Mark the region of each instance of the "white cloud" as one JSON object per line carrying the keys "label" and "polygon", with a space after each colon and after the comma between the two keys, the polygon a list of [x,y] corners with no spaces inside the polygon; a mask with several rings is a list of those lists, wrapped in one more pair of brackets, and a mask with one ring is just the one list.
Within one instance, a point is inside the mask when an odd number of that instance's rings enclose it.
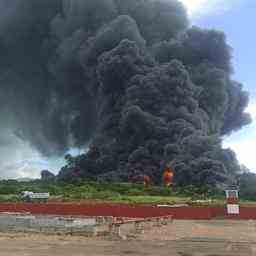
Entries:
{"label": "white cloud", "polygon": [[[16,136],[11,128],[4,127],[3,129],[1,126],[0,143],[0,179],[28,178],[39,178],[42,170],[48,170],[52,172],[57,173],[65,164],[64,156],[57,157],[55,156],[47,158],[42,155],[36,148],[32,147],[30,143],[23,140]],[[86,149],[79,149],[73,148],[66,152],[74,156],[81,154],[86,152]],[[87,146],[84,147],[87,148]]]}
{"label": "white cloud", "polygon": [[43,169],[47,169],[51,171],[56,172],[65,164],[63,157],[57,158],[51,158],[47,159],[42,156],[37,150],[32,147],[29,143],[25,142],[14,135],[10,132],[5,132],[4,136],[0,136],[0,179],[26,178],[40,178],[40,173]]}
{"label": "white cloud", "polygon": [[223,146],[226,147],[224,148],[229,147],[235,151],[237,155],[239,161],[246,166],[252,171],[256,172],[256,103],[252,103],[247,109],[247,111],[251,114],[253,121],[253,123],[239,132],[231,136],[226,139]]}
{"label": "white cloud", "polygon": [[189,14],[194,14],[200,10],[201,10],[203,5],[204,5],[206,1],[207,3],[207,0],[181,0],[181,1],[187,8]]}
{"label": "white cloud", "polygon": [[244,0],[179,0],[187,7],[189,15],[193,17],[192,18],[216,13],[220,13],[224,12],[228,10],[236,4],[241,2]]}
{"label": "white cloud", "polygon": [[256,138],[248,138],[250,139],[243,140],[239,142],[235,142],[229,143],[224,144],[224,147],[228,147],[232,149],[236,152],[237,156],[238,159],[241,164],[243,164],[251,170],[251,171],[256,172],[255,150],[256,144]]}
{"label": "white cloud", "polygon": [[250,104],[246,110],[246,112],[250,113],[250,114],[252,118],[252,119],[256,121],[256,103],[252,104]]}

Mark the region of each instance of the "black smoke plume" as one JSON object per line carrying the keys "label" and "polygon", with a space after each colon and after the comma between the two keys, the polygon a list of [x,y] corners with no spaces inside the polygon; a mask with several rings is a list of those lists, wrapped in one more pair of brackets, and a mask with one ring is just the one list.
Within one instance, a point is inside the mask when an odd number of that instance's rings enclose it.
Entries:
{"label": "black smoke plume", "polygon": [[45,155],[61,155],[71,147],[82,147],[89,143],[89,152],[75,158],[66,156],[67,166],[63,167],[57,178],[67,181],[85,179],[118,181],[127,180],[133,175],[142,174],[150,175],[156,183],[161,181],[161,163],[167,163],[174,160],[178,185],[203,184],[215,185],[220,182],[224,182],[240,169],[235,156],[231,150],[223,150],[221,146],[222,137],[250,123],[250,117],[244,111],[248,103],[248,96],[242,85],[232,80],[231,51],[223,33],[213,30],[205,30],[195,27],[189,27],[186,11],[181,3],[175,0],[35,0],[0,0],[0,95],[2,132],[8,126],[22,139],[28,141]]}

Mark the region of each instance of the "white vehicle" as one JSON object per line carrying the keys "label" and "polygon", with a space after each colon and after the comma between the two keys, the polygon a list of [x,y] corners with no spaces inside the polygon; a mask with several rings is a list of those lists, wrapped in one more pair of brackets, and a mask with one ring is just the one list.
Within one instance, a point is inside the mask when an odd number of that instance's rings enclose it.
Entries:
{"label": "white vehicle", "polygon": [[31,191],[24,191],[21,193],[21,197],[23,201],[30,202],[38,201],[41,202],[47,202],[48,198],[49,200],[50,194],[48,193],[35,193]]}

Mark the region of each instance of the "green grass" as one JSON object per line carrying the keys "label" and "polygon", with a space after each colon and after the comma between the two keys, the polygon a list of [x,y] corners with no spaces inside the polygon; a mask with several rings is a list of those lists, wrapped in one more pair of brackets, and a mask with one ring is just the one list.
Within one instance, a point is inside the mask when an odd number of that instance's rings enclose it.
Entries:
{"label": "green grass", "polygon": [[122,183],[114,184],[102,184],[89,182],[74,185],[68,184],[45,183],[41,181],[24,182],[8,181],[0,181],[0,202],[17,202],[20,200],[18,196],[22,191],[26,190],[36,192],[50,192],[51,196],[51,201],[76,202],[80,202],[85,201],[122,203],[141,204],[177,204],[192,203],[192,196],[185,193],[183,194],[178,191],[174,191],[169,188],[158,186],[146,186],[135,184]]}
{"label": "green grass", "polygon": [[17,202],[19,201],[19,197],[17,195],[11,194],[9,195],[0,195],[0,202],[4,203],[7,202],[5,203],[10,202]]}
{"label": "green grass", "polygon": [[[217,191],[208,191],[206,192],[194,187],[178,188],[174,190],[161,186],[146,186],[135,184],[122,183],[114,184],[110,184],[87,182],[76,184],[62,184],[43,182],[39,180],[28,182],[19,182],[11,180],[7,181],[0,181],[0,202],[20,202],[19,194],[23,191],[44,192],[49,192],[51,195],[50,201],[55,202],[103,202],[118,203],[141,204],[148,204],[152,205],[161,204],[183,204],[203,206],[206,205],[224,205],[225,201],[224,192]],[[241,200],[243,205],[254,206],[256,205],[256,201],[247,201]]]}

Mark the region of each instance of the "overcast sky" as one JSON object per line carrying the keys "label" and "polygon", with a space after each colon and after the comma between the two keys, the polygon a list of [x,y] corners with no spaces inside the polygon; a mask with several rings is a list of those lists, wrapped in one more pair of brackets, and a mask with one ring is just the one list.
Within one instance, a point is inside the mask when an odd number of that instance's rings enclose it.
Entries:
{"label": "overcast sky", "polygon": [[[248,110],[255,121],[249,126],[225,139],[224,147],[230,147],[236,152],[240,162],[244,164],[252,170],[256,172],[256,158],[254,154],[256,143],[256,87],[254,87],[255,78],[254,77],[254,72],[256,56],[256,34],[252,27],[254,25],[256,9],[256,0],[180,0],[187,6],[191,21],[191,23],[205,28],[213,28],[222,30],[227,34],[228,41],[233,48],[233,64],[235,71],[234,78],[243,83],[251,95],[251,101]],[[57,172],[64,163],[63,158],[45,159],[28,144],[16,138],[15,151],[12,146],[6,146],[5,150],[0,154],[6,154],[11,159],[10,164],[0,163],[0,174],[2,178],[30,177],[34,178],[39,177],[41,169],[48,169],[52,171]],[[77,154],[77,150],[71,150],[72,154]]]}

